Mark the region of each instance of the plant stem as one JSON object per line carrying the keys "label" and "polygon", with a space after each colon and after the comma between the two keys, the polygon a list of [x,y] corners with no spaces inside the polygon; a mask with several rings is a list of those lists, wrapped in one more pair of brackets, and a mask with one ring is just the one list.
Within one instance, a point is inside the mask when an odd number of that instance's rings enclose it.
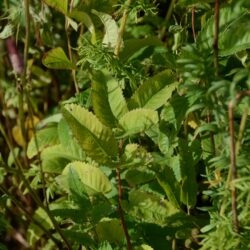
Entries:
{"label": "plant stem", "polygon": [[236,155],[238,155],[240,151],[242,141],[245,129],[248,116],[249,110],[248,106],[247,106],[244,111],[241,119],[239,131],[238,138],[236,144]]}
{"label": "plant stem", "polygon": [[218,39],[219,33],[219,0],[215,0],[215,14],[214,19],[215,27],[214,25],[215,30],[214,37],[213,45],[214,53],[214,59],[215,75],[218,76],[219,74],[219,68],[218,51],[219,53],[218,43],[219,37]]}
{"label": "plant stem", "polygon": [[[67,42],[68,52],[69,58],[72,63],[73,63],[73,59],[71,45],[69,31],[68,29],[69,25],[66,15],[65,17],[65,30]],[[81,93],[79,91],[79,89],[78,84],[76,78],[76,73],[75,69],[72,69],[71,72],[75,88],[77,94]],[[70,8],[69,12],[71,12],[73,8],[74,0],[71,0],[70,4]]]}
{"label": "plant stem", "polygon": [[116,46],[114,52],[115,55],[118,56],[120,52],[120,47],[121,49],[123,35],[125,31],[126,24],[128,13],[128,9],[132,1],[133,0],[128,0],[127,5],[123,13],[122,19],[121,22],[120,30],[119,32],[117,41]]}
{"label": "plant stem", "polygon": [[24,144],[23,147],[25,154],[25,161],[27,166],[28,164],[28,160],[26,155],[27,149],[27,132],[25,126],[24,105],[24,96],[26,84],[27,71],[28,57],[30,38],[30,23],[29,0],[24,0],[25,18],[25,34],[24,53],[23,68],[22,70],[21,81],[20,85],[19,83],[17,84],[18,96],[18,111],[19,119],[23,141]]}
{"label": "plant stem", "polygon": [[167,14],[166,14],[164,22],[165,24],[161,30],[159,36],[160,39],[163,39],[164,36],[166,31],[167,25],[169,21],[173,11],[175,2],[177,0],[171,0],[171,2],[168,9]]}
{"label": "plant stem", "polygon": [[[231,171],[232,175],[231,176],[231,180],[232,182],[237,179],[236,157],[235,148],[235,142],[234,138],[235,134],[234,127],[234,114],[233,110],[234,106],[232,100],[229,104],[228,109],[229,119],[230,139],[230,151],[231,167]],[[233,182],[231,188],[232,203],[232,207],[233,221],[234,229],[238,234],[239,230],[239,224],[237,214],[237,191],[234,183]]]}
{"label": "plant stem", "polygon": [[43,169],[41,161],[41,157],[40,155],[38,141],[35,127],[34,120],[33,121],[34,116],[32,108],[32,105],[30,101],[28,93],[27,92],[27,97],[28,107],[29,117],[31,121],[31,126],[34,138],[36,150],[37,150],[38,154],[37,153],[38,159],[38,163],[40,170],[41,180],[42,184],[42,188],[45,204],[46,207],[49,208],[49,206],[46,193],[46,183],[45,181]]}
{"label": "plant stem", "polygon": [[44,232],[55,244],[60,249],[59,241],[44,227],[41,223],[32,216],[28,210],[24,207],[22,203],[15,198],[15,196],[10,193],[6,188],[1,185],[0,184],[0,189],[3,193],[7,194],[10,199],[14,202],[16,206],[22,210],[27,218],[28,219],[31,221],[35,222],[33,223],[35,224],[44,231]]}
{"label": "plant stem", "polygon": [[192,6],[192,30],[194,42],[196,42],[196,38],[195,27],[195,6]]}
{"label": "plant stem", "polygon": [[9,7],[9,1],[8,0],[4,0],[5,8],[8,9]]}
{"label": "plant stem", "polygon": [[[119,165],[116,170],[118,181],[118,208],[119,214],[121,221],[123,229],[127,243],[127,248],[128,250],[132,250],[132,246],[130,238],[127,227],[124,216],[122,206],[122,188],[120,172],[120,167]],[[119,144],[119,164],[120,166],[120,159],[122,151],[123,145],[123,140],[121,140]]]}
{"label": "plant stem", "polygon": [[[216,151],[214,136],[214,133],[212,132],[210,132],[210,137],[211,147],[212,153],[215,157]],[[207,117],[208,124],[209,123],[213,122],[212,121],[211,111],[209,111]]]}
{"label": "plant stem", "polygon": [[15,164],[17,167],[18,173],[21,179],[25,185],[29,192],[32,197],[38,206],[39,206],[46,212],[52,223],[55,229],[59,234],[64,242],[68,248],[70,250],[72,249],[68,241],[65,237],[60,228],[57,222],[51,213],[49,209],[50,208],[45,207],[44,205],[37,194],[32,188],[29,183],[24,174],[23,171],[22,165],[16,156],[14,152],[13,147],[8,138],[4,129],[0,122],[0,131],[2,134],[6,142],[13,157]]}
{"label": "plant stem", "polygon": [[229,171],[228,175],[227,184],[231,179],[231,187],[232,205],[232,209],[233,223],[235,232],[239,233],[239,225],[237,213],[237,191],[234,183],[237,178],[236,154],[235,139],[234,140],[235,135],[234,122],[234,106],[238,104],[245,96],[250,96],[250,90],[246,90],[248,91],[243,91],[237,94],[235,102],[234,100],[230,101],[228,105],[229,128],[230,132],[230,150],[231,168]]}

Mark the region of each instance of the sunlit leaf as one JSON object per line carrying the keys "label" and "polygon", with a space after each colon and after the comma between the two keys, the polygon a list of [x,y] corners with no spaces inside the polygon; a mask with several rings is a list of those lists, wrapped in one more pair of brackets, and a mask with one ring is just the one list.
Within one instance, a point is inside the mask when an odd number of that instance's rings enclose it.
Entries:
{"label": "sunlit leaf", "polygon": [[111,76],[110,76],[106,74],[106,75],[100,71],[95,71],[94,73],[93,71],[92,82],[92,101],[94,110],[96,115],[100,120],[103,124],[109,127],[114,127],[116,126],[118,122],[111,109],[108,96],[108,90],[107,86],[108,84],[108,80],[112,80]]}
{"label": "sunlit leaf", "polygon": [[66,121],[68,124],[74,136],[82,147],[85,152],[91,157],[97,161],[101,163],[111,163],[113,158],[117,155],[117,143],[115,139],[111,129],[103,125],[97,118],[94,114],[90,112],[78,105],[73,104],[69,104],[64,107],[62,111]]}
{"label": "sunlit leaf", "polygon": [[96,37],[95,28],[91,18],[90,17],[86,12],[76,10],[72,10],[74,11],[70,12],[69,16],[74,19],[78,21],[78,22],[82,22],[87,28],[91,34],[91,41],[94,45],[96,42]]}
{"label": "sunlit leaf", "polygon": [[143,132],[151,127],[158,122],[158,116],[157,112],[150,109],[135,109],[125,114],[119,121],[120,126],[121,126],[125,133],[125,135],[130,135],[138,133]]}
{"label": "sunlit leaf", "polygon": [[68,6],[68,0],[43,0],[46,4],[53,8],[54,8],[59,11],[66,15],[67,14]]}
{"label": "sunlit leaf", "polygon": [[87,163],[74,161],[68,164],[63,171],[62,175],[68,175],[69,172],[75,170],[78,175],[81,181],[86,187],[86,188],[90,188],[90,192],[88,189],[88,193],[92,193],[92,191],[99,193],[106,193],[111,191],[111,185],[108,179],[102,171],[98,168]]}
{"label": "sunlit leaf", "polygon": [[42,63],[48,68],[55,69],[63,69],[70,70],[75,68],[75,65],[70,61],[61,47],[57,47],[57,48],[52,49],[45,54],[42,59]]}
{"label": "sunlit leaf", "polygon": [[49,146],[51,146],[58,143],[59,142],[57,132],[57,127],[53,126],[52,127],[44,128],[43,130],[39,131],[36,134],[36,138],[34,135],[28,145],[27,154],[28,157],[31,158],[38,154],[38,152],[40,152],[45,148]]}
{"label": "sunlit leaf", "polygon": [[92,10],[92,14],[93,13],[98,16],[104,25],[105,29],[105,34],[103,40],[103,44],[109,47],[115,48],[114,47],[116,46],[119,34],[119,29],[114,19],[109,15],[105,13],[96,11],[97,10]]}
{"label": "sunlit leaf", "polygon": [[169,70],[166,70],[154,76],[145,82],[136,90],[131,99],[129,103],[129,107],[132,108],[136,108],[138,107],[152,109],[157,109],[166,103],[172,95],[172,93],[176,88],[178,86],[178,82],[175,81],[173,73]]}

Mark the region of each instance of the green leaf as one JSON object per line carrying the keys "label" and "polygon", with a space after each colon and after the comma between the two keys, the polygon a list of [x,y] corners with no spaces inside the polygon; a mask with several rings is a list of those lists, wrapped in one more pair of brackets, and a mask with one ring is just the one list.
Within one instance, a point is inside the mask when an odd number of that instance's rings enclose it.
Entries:
{"label": "green leaf", "polygon": [[[250,32],[248,28],[250,24],[250,15],[248,12],[248,10],[240,6],[240,4],[232,4],[232,6],[223,8],[220,9],[219,28],[219,55],[224,56],[231,55],[245,49],[250,48]],[[200,33],[197,38],[197,44],[202,48],[211,49],[213,44],[214,34],[214,16],[212,16],[205,25]]]}
{"label": "green leaf", "polygon": [[156,110],[157,109],[163,105],[169,100],[172,95],[172,93],[176,88],[178,86],[178,82],[175,81],[173,73],[169,70],[166,70],[154,76],[145,82],[136,90],[131,99],[129,103],[129,105],[130,109],[139,108],[137,107],[152,109]]}
{"label": "green leaf", "polygon": [[0,33],[0,39],[6,39],[11,36],[12,36],[14,32],[13,31],[13,25],[11,24],[7,24]]}
{"label": "green leaf", "polygon": [[129,169],[126,174],[125,178],[128,183],[133,186],[148,182],[154,179],[155,177],[155,173],[153,171],[149,170],[146,168],[140,167],[142,168],[133,169]]}
{"label": "green leaf", "polygon": [[[57,144],[59,142],[57,132],[57,128],[56,126],[52,126],[52,127],[45,128],[41,130],[36,133],[36,138],[34,135],[28,145],[27,154],[28,158],[30,158],[30,159],[36,155],[47,147]],[[36,144],[36,140],[37,138],[37,146]],[[38,149],[37,151],[37,147],[38,145]]]}
{"label": "green leaf", "polygon": [[[33,222],[32,221],[28,228],[27,235],[27,240],[30,245],[35,245],[36,242],[41,239],[42,235],[44,235],[44,231],[38,226]],[[38,221],[45,229],[49,230],[53,228],[53,225],[49,218],[47,214],[43,209],[39,207],[35,212],[33,216],[34,220]]]}
{"label": "green leaf", "polygon": [[186,143],[188,142],[183,139],[179,139],[179,149],[180,157],[181,175],[182,179],[181,194],[181,201],[188,206],[193,207],[196,203],[196,199],[198,187],[196,180],[196,174],[192,152],[192,148]]}
{"label": "green leaf", "polygon": [[113,219],[107,218],[103,218],[102,221],[99,222],[96,227],[96,232],[100,241],[105,241],[105,240],[111,243],[117,243],[121,242],[124,238],[124,233],[120,220],[115,218]]}
{"label": "green leaf", "polygon": [[164,190],[166,194],[168,199],[176,208],[180,208],[180,189],[179,184],[176,179],[172,170],[167,166],[165,166],[164,170],[156,176],[159,183]]}
{"label": "green leaf", "polygon": [[[80,207],[75,204],[70,200],[66,198],[65,200],[61,199],[56,200],[55,202],[51,203],[50,210],[53,216],[57,217],[60,220],[64,220],[69,219],[78,224],[80,224],[84,223],[88,221],[88,214],[89,216],[88,210],[84,210]],[[81,214],[81,216],[78,215]]]}
{"label": "green leaf", "polygon": [[88,215],[91,207],[91,203],[88,195],[88,191],[83,183],[80,178],[80,177],[77,172],[78,171],[73,168],[68,168],[67,174],[63,174],[59,176],[57,176],[56,180],[63,190],[64,190],[71,195],[70,196],[75,205],[77,205],[81,211],[83,218],[87,218]]}
{"label": "green leaf", "polygon": [[[67,175],[69,172],[74,171],[77,173],[81,181],[86,187],[89,194],[92,194],[93,191],[97,193],[107,193],[111,191],[111,184],[108,179],[102,171],[98,168],[91,165],[87,163],[79,162],[75,161],[77,162],[72,162],[67,165],[63,171],[62,175]],[[90,188],[90,190],[87,189]]]}
{"label": "green leaf", "polygon": [[184,96],[174,95],[166,105],[163,109],[161,113],[161,118],[168,123],[173,125],[176,131],[177,132],[178,132],[180,128],[185,117],[187,111],[189,107],[189,104],[187,98]]}
{"label": "green leaf", "polygon": [[157,112],[150,109],[135,109],[125,114],[119,121],[120,126],[121,126],[125,133],[124,137],[125,136],[128,135],[132,135],[138,133],[143,132],[151,127],[156,124],[157,124],[158,120],[158,114]]}
{"label": "green leaf", "polygon": [[41,154],[41,158],[44,172],[55,173],[61,173],[64,168],[69,162],[79,160],[83,160],[85,159],[85,155],[79,145],[74,142],[74,140],[71,140],[71,143],[66,147],[62,145],[55,145],[44,149]]}
{"label": "green leaf", "polygon": [[243,50],[248,49],[250,48],[250,33],[249,29],[250,23],[250,13],[244,15],[244,16],[239,18],[239,20],[228,27],[227,31],[223,33],[220,38],[219,43],[219,53],[222,57],[223,56],[231,55]]}
{"label": "green leaf", "polygon": [[108,80],[112,79],[109,75],[105,75],[100,71],[95,71],[93,72],[92,81],[92,98],[93,108],[95,112],[96,115],[103,124],[107,126],[112,128],[116,126],[118,122],[111,109],[108,96],[108,90],[107,88]]}
{"label": "green leaf", "polygon": [[104,25],[105,29],[105,34],[102,43],[107,46],[113,48],[116,46],[119,34],[119,29],[114,19],[109,15],[105,13],[96,11],[97,10],[92,10],[92,13],[98,16]]}
{"label": "green leaf", "polygon": [[118,149],[116,141],[111,129],[103,125],[94,115],[78,105],[73,104],[69,104],[64,107],[62,111],[63,115],[69,126],[74,136],[78,141],[81,146],[86,153],[96,161],[102,163],[112,163],[112,161],[117,154]]}
{"label": "green leaf", "polygon": [[138,39],[132,39],[124,41],[124,47],[120,54],[120,57],[121,61],[125,62],[126,61],[139,50],[145,47],[154,45],[155,46],[159,46],[163,45],[161,41],[160,41],[158,37],[146,37],[148,38]]}
{"label": "green leaf", "polygon": [[128,112],[128,109],[126,101],[123,95],[121,84],[114,78],[109,75],[108,75],[106,80],[107,80],[108,97],[111,110],[112,110],[112,112],[117,119],[120,119],[124,114]]}
{"label": "green leaf", "polygon": [[104,241],[104,243],[103,241],[98,249],[99,250],[113,250],[113,249],[109,243],[110,242]]}
{"label": "green leaf", "polygon": [[144,244],[140,245],[137,249],[138,250],[155,250],[153,248],[148,245]]}
{"label": "green leaf", "polygon": [[75,68],[75,65],[70,61],[61,47],[57,47],[57,48],[52,49],[45,54],[42,59],[42,63],[48,68],[53,69],[63,69],[70,70]]}
{"label": "green leaf", "polygon": [[90,246],[95,244],[93,243],[95,243],[93,239],[90,235],[91,234],[86,233],[81,230],[77,229],[78,230],[72,229],[65,229],[67,230],[63,230],[63,234],[69,239],[73,242],[76,243],[83,245],[87,245]]}
{"label": "green leaf", "polygon": [[137,144],[130,143],[125,146],[124,152],[121,157],[121,168],[130,167],[135,167],[151,165],[149,164],[152,163],[153,159],[151,154],[144,149],[143,147],[138,144]]}
{"label": "green leaf", "polygon": [[153,194],[147,193],[143,191],[138,190],[134,190],[129,193],[129,214],[133,216],[139,220],[141,220],[145,222],[157,224],[161,226],[167,225],[166,224],[167,217],[169,217],[177,213],[178,213],[179,210],[177,209],[168,202],[159,198],[159,197]]}
{"label": "green leaf", "polygon": [[68,0],[43,0],[46,4],[53,8],[54,8],[60,12],[61,12],[66,15],[67,14],[68,6]]}
{"label": "green leaf", "polygon": [[91,41],[94,45],[96,42],[96,37],[95,28],[91,18],[90,17],[86,12],[75,10],[74,10],[68,15],[72,18],[73,18],[79,22],[82,22],[88,29],[91,34]]}

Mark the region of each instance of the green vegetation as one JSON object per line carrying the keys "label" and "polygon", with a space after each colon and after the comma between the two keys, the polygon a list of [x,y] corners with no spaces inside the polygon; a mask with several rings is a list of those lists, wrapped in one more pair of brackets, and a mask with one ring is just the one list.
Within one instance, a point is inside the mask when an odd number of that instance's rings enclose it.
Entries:
{"label": "green vegetation", "polygon": [[72,249],[110,250],[114,249],[157,250],[199,249],[204,250],[250,250],[250,124],[249,120],[250,72],[250,0],[168,0],[108,1],[84,0],[5,0],[0,2],[0,109],[0,249]]}

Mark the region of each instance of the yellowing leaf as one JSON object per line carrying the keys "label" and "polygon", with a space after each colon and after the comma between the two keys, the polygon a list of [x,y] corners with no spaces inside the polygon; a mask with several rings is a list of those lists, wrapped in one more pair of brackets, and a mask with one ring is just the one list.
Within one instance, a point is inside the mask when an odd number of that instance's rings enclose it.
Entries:
{"label": "yellowing leaf", "polygon": [[[12,135],[15,141],[19,146],[23,146],[24,144],[24,138],[23,138],[20,125],[18,124],[12,128]],[[37,116],[33,116],[33,121],[28,117],[25,122],[25,128],[28,133],[28,138],[30,139],[33,135],[33,131],[32,124],[33,122],[34,126],[39,122],[39,118]]]}
{"label": "yellowing leaf", "polygon": [[68,4],[68,0],[43,0],[46,4],[53,8],[54,8],[60,12],[64,13],[62,14],[67,14]]}
{"label": "yellowing leaf", "polygon": [[158,122],[158,114],[156,111],[149,109],[135,109],[125,114],[119,121],[120,126],[122,127],[125,133],[125,135],[130,135],[138,133],[143,132],[151,127]]}
{"label": "yellowing leaf", "polygon": [[90,194],[97,192],[98,193],[106,193],[111,191],[111,184],[105,174],[98,168],[87,163],[75,161],[68,164],[63,171],[62,175],[68,175],[69,171],[75,170],[78,175],[82,183],[88,188],[90,189],[86,191]]}
{"label": "yellowing leaf", "polygon": [[193,113],[190,113],[187,118],[187,123],[191,128],[195,129],[199,126],[199,122]]}

